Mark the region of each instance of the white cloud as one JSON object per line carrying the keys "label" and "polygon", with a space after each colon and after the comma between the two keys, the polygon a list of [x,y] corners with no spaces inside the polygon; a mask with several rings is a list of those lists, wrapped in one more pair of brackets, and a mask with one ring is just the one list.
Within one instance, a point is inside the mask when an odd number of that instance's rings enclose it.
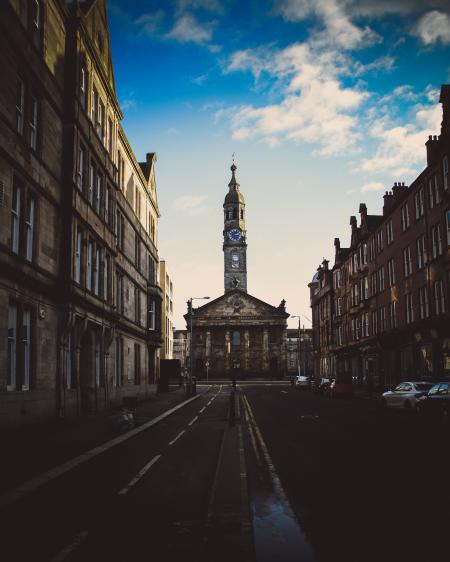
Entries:
{"label": "white cloud", "polygon": [[435,134],[439,129],[442,116],[440,105],[425,106],[421,105],[416,107],[414,122],[409,124],[392,126],[391,120],[386,117],[375,121],[369,131],[370,136],[378,141],[378,145],[373,157],[364,159],[361,164],[359,170],[370,173],[389,173],[395,177],[414,174],[419,164],[423,162],[426,153],[424,145],[429,134]]}
{"label": "white cloud", "polygon": [[212,22],[204,22],[200,23],[192,14],[186,13],[178,17],[171,31],[165,35],[167,37],[184,43],[189,42],[200,44],[209,42],[212,37],[212,30],[213,26]]}
{"label": "white cloud", "polygon": [[143,31],[151,35],[156,32],[164,17],[164,13],[162,10],[158,10],[152,13],[147,13],[143,14],[135,20],[135,24],[139,26]]}
{"label": "white cloud", "polygon": [[250,70],[257,80],[265,73],[282,83],[283,98],[280,102],[258,108],[250,105],[244,106],[235,110],[231,119],[233,138],[237,140],[246,140],[256,137],[273,147],[283,140],[302,141],[319,145],[319,152],[322,156],[344,152],[356,142],[358,138],[356,131],[357,119],[353,113],[369,94],[356,88],[344,87],[339,81],[338,74],[350,74],[351,62],[348,58],[333,51],[312,49],[309,45],[296,43],[282,50],[276,51],[265,48],[235,52],[226,71]]}
{"label": "white cloud", "polygon": [[207,74],[203,74],[195,77],[191,77],[190,80],[193,83],[198,86],[202,86],[205,81],[207,80],[208,76]]}
{"label": "white cloud", "polygon": [[171,136],[176,136],[180,134],[179,130],[178,129],[174,127],[169,127],[165,132],[166,135]]}
{"label": "white cloud", "polygon": [[450,15],[436,10],[433,10],[424,15],[417,24],[415,28],[415,33],[425,45],[431,45],[440,42],[444,45],[450,44]]}
{"label": "white cloud", "polygon": [[173,208],[177,211],[182,212],[190,216],[198,216],[205,213],[207,210],[206,205],[205,207],[206,196],[198,196],[188,195],[186,196],[181,196],[175,199],[172,204]]}
{"label": "white cloud", "polygon": [[384,184],[383,184],[379,182],[370,182],[365,184],[361,187],[361,192],[363,192],[380,191],[384,189]]}

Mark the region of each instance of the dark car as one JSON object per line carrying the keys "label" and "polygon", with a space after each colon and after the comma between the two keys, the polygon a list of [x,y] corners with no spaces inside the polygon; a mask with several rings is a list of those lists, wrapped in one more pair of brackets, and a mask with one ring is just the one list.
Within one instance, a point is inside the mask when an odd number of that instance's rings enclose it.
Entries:
{"label": "dark car", "polygon": [[441,421],[442,423],[449,424],[450,418],[450,382],[444,382],[436,384],[429,390],[427,394],[418,400],[417,405],[417,411],[429,420]]}
{"label": "dark car", "polygon": [[322,394],[326,393],[328,389],[331,382],[331,380],[326,378],[321,378],[319,379],[314,379],[314,383],[312,388],[315,393]]}

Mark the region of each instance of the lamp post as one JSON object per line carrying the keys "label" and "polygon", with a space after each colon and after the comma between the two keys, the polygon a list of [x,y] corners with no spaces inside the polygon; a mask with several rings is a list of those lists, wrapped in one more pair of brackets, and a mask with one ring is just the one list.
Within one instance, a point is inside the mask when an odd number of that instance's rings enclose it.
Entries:
{"label": "lamp post", "polygon": [[192,389],[192,385],[194,373],[193,348],[193,308],[192,304],[194,300],[207,300],[211,297],[191,297],[188,301],[188,308],[190,319],[190,348],[189,359],[190,357],[189,364],[189,381],[187,389],[187,395],[191,395]]}
{"label": "lamp post", "polygon": [[300,323],[301,319],[301,316],[296,315],[292,315],[291,318],[297,318],[298,320],[298,335],[297,356],[297,363],[298,375],[301,375],[300,360],[301,360],[300,343],[301,327]]}

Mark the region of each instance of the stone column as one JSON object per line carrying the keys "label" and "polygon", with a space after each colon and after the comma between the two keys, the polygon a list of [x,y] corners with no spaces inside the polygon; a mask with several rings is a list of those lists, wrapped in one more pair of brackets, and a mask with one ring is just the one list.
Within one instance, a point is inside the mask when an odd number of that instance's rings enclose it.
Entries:
{"label": "stone column", "polygon": [[264,327],[263,336],[263,370],[268,371],[269,369],[269,338],[268,329]]}
{"label": "stone column", "polygon": [[249,331],[247,328],[244,332],[244,367],[245,371],[249,371],[249,352],[250,342]]}
{"label": "stone column", "polygon": [[225,369],[228,373],[230,370],[230,353],[231,349],[230,332],[229,330],[226,330],[225,337],[225,351],[224,349],[225,357],[225,362],[224,360],[225,365]]}

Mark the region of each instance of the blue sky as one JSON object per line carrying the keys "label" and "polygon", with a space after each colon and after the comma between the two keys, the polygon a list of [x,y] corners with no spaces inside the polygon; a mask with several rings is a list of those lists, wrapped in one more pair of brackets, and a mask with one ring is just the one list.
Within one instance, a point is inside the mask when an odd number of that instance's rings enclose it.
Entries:
{"label": "blue sky", "polygon": [[381,213],[383,192],[397,181],[411,182],[425,165],[425,142],[429,134],[438,134],[442,112],[437,102],[440,85],[450,81],[450,6],[448,0],[225,0],[111,1],[107,4],[118,97],[124,112],[124,127],[139,159],[151,150],[157,153],[158,198],[161,214],[159,238],[160,256],[166,259],[175,285],[175,324],[184,328],[185,301],[191,296],[219,296],[223,291],[222,206],[230,175],[231,153],[237,154],[238,176],[247,204],[249,293],[276,305],[285,297],[288,313],[310,317],[308,284],[323,257],[333,258],[333,239],[340,236],[343,247],[349,243],[349,216],[357,213],[360,202],[366,202],[370,214]]}

